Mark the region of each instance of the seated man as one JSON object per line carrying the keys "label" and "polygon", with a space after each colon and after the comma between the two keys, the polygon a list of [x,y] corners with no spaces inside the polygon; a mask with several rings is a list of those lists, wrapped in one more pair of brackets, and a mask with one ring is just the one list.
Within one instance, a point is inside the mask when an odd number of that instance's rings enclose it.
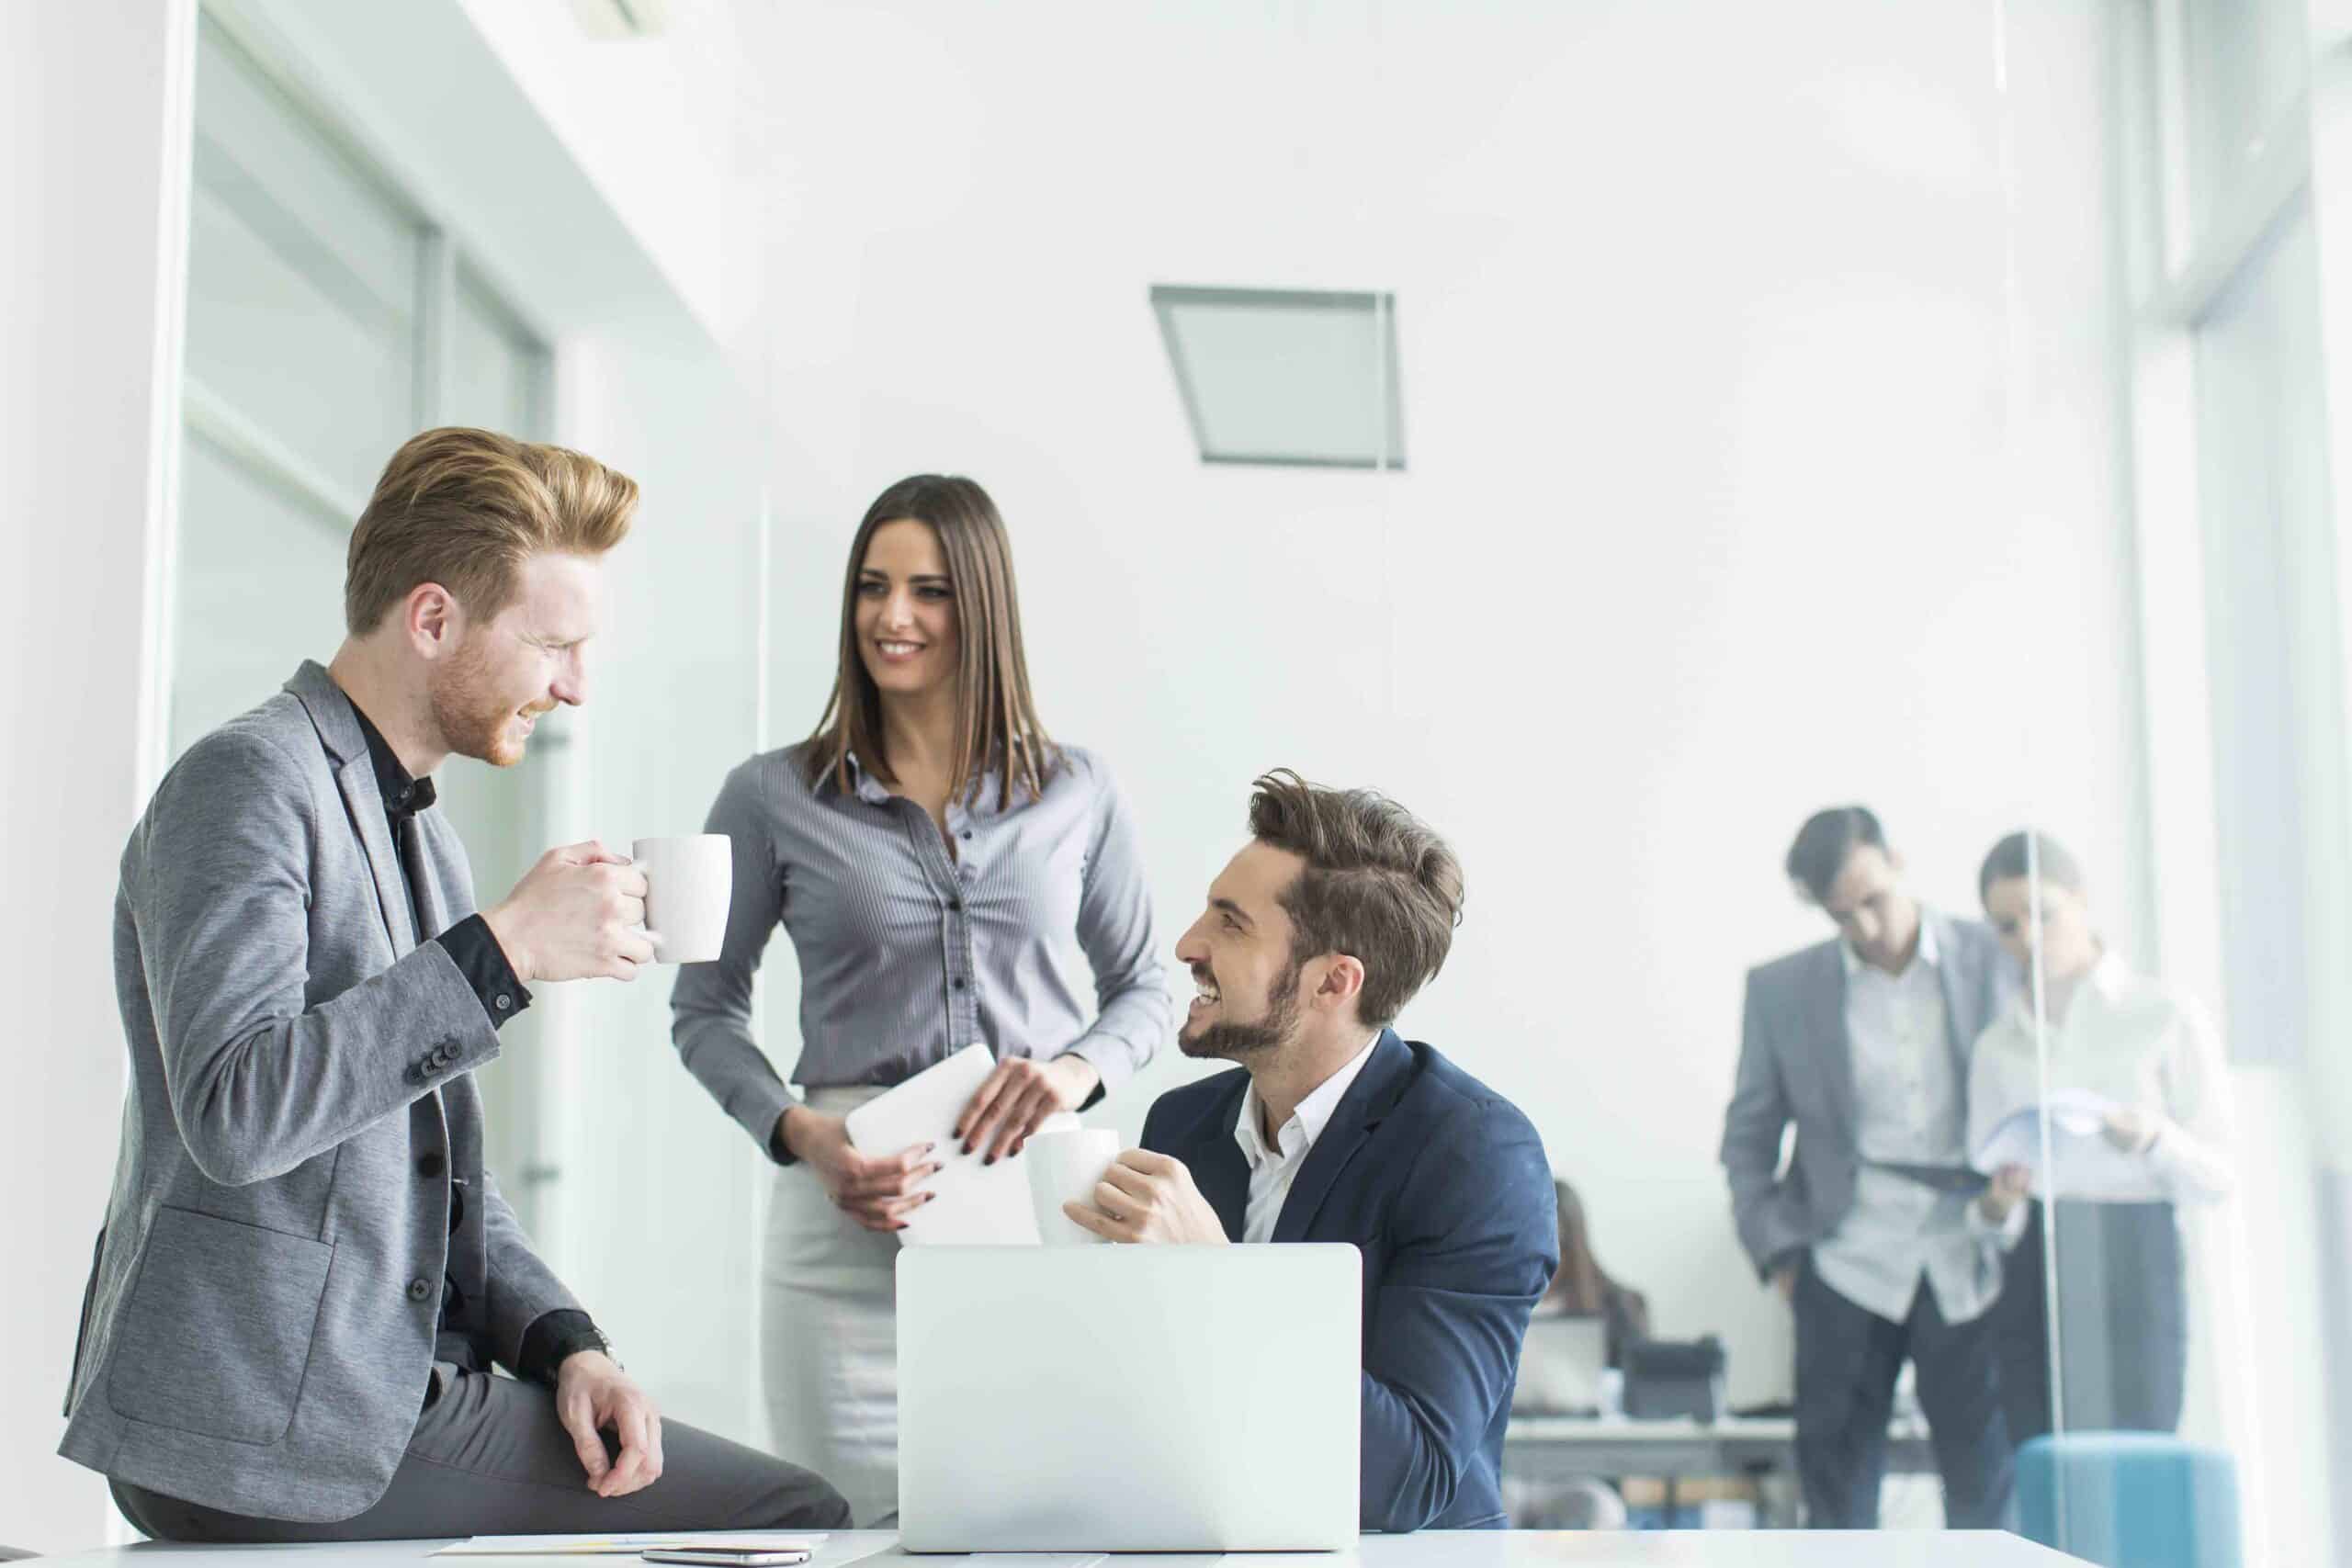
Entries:
{"label": "seated man", "polygon": [[1540,1139],[1521,1112],[1426,1044],[1402,1041],[1387,1025],[1444,961],[1464,895],[1460,865],[1440,837],[1396,805],[1371,792],[1321,790],[1282,770],[1256,780],[1249,843],[1211,886],[1207,908],[1175,949],[1200,987],[1178,1042],[1187,1056],[1235,1060],[1240,1068],[1168,1092],[1150,1110],[1141,1148],[1121,1156],[1088,1204],[1067,1205],[1071,1219],[1114,1241],[1177,1243],[1317,1242],[1355,1244],[1363,1258],[1362,1525],[1371,1530],[1504,1527],[1498,1469],[1524,1332],[1558,1262],[1553,1180]]}

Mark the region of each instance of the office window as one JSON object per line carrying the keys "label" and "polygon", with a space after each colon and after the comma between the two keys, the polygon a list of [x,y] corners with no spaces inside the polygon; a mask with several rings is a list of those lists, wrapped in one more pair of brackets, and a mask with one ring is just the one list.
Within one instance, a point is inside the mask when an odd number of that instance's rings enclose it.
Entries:
{"label": "office window", "polygon": [[187,380],[334,498],[365,497],[388,453],[414,427],[419,410],[417,317],[426,229],[417,216],[310,118],[217,26],[206,25],[199,37],[187,365]]}
{"label": "office window", "polygon": [[548,434],[549,353],[415,207],[208,14],[199,30],[185,396],[187,436],[173,612],[171,747],[174,751],[275,690],[304,657],[325,659],[340,638],[339,596],[348,534],[388,457],[413,433],[435,423],[477,423],[532,439]]}
{"label": "office window", "polygon": [[456,276],[450,338],[450,378],[441,423],[477,425],[528,437],[545,429],[548,358],[545,349],[470,268],[459,266]]}
{"label": "office window", "polygon": [[[417,430],[439,423],[474,423],[533,440],[550,434],[550,350],[441,230],[209,13],[198,43],[181,493],[171,604],[169,743],[172,753],[276,692],[303,659],[328,660],[344,636],[341,597],[349,533],[389,456]],[[548,716],[522,765],[499,771],[462,762],[439,773],[442,807],[469,848],[481,900],[502,897],[548,843],[548,804],[570,751],[561,715]],[[488,1157],[526,1226],[534,1224],[546,1176],[536,1079],[549,1032],[544,1010],[533,1010],[501,1032],[510,1054],[480,1077],[491,1103]]]}
{"label": "office window", "polygon": [[2193,224],[2201,232],[2266,152],[2271,137],[2292,130],[2290,120],[2301,114],[2309,75],[2310,27],[2304,0],[2184,0],[2177,34],[2183,64],[2184,120]]}

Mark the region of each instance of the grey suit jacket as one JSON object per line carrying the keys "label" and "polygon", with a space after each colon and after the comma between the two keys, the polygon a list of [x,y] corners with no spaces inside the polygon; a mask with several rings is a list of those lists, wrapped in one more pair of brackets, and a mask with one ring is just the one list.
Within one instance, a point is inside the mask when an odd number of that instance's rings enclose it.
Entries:
{"label": "grey suit jacket", "polygon": [[[1852,1051],[1845,1019],[1846,976],[1838,940],[1832,940],[1758,966],[1747,975],[1741,1053],[1721,1146],[1738,1236],[1760,1274],[1833,1233],[1852,1206],[1860,1164]],[[2004,1005],[2011,982],[1996,937],[1987,926],[1923,909],[1921,918],[1934,928],[1948,1021],[1948,1045],[1963,1087],[1973,1043]],[[1781,1154],[1785,1130],[1794,1122],[1795,1149],[1783,1170]]]}
{"label": "grey suit jacket", "polygon": [[[445,1272],[469,1304],[459,1330],[511,1367],[527,1326],[547,1311],[577,1305],[537,1258],[483,1168],[481,1102],[469,1072],[498,1055],[497,1036],[478,997],[441,945],[420,941],[356,711],[320,666],[307,661],[280,694],[198,741],[167,773],[123,852],[115,921],[116,989],[132,1069],[114,1185],[85,1303],[67,1405],[63,1456],[155,1492],[246,1515],[319,1522],[352,1517],[382,1496],[416,1422],[435,1352]],[[464,852],[440,810],[417,817],[424,852],[419,882],[428,938],[474,911]],[[466,1184],[465,1224],[450,1235],[452,1180]]]}

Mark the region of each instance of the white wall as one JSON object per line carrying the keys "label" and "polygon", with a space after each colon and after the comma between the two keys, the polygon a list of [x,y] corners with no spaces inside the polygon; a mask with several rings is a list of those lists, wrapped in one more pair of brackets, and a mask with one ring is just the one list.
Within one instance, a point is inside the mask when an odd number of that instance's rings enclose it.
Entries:
{"label": "white wall", "polygon": [[0,7],[0,201],[11,235],[0,254],[0,506],[10,566],[0,577],[0,793],[13,894],[0,908],[0,950],[9,954],[11,1007],[0,1106],[0,1180],[11,1196],[0,1237],[0,1543],[48,1552],[96,1544],[106,1517],[101,1482],[53,1454],[83,1292],[112,1168],[123,1077],[109,941],[116,859],[141,804],[141,737],[161,722],[145,674],[152,626],[147,553],[164,525],[169,432],[176,416],[175,313],[188,151],[187,83],[193,61],[193,0],[91,0],[85,5]]}
{"label": "white wall", "polygon": [[[1908,848],[1922,893],[1965,911],[1984,848],[2032,814],[2110,868],[2132,844],[2122,534],[2115,489],[2100,64],[2089,6],[2013,13],[2022,359],[2005,373],[2004,206],[1988,17],[1974,4],[1757,8],[1703,5],[1128,8],[1046,2],[989,8],[859,2],[796,7],[775,61],[782,168],[770,336],[777,427],[790,452],[776,539],[775,735],[804,734],[822,700],[842,550],[866,500],[907,470],[967,470],[992,488],[1014,530],[1040,699],[1056,731],[1103,751],[1136,797],[1167,943],[1239,840],[1249,778],[1272,764],[1386,789],[1453,836],[1469,871],[1468,915],[1446,972],[1404,1021],[1525,1106],[1591,1210],[1604,1262],[1650,1294],[1664,1333],[1725,1333],[1740,1399],[1786,1387],[1787,1325],[1736,1253],[1715,1155],[1746,964],[1826,933],[1786,892],[1779,855],[1804,814],[1833,800],[1870,800]],[[1398,477],[1202,468],[1195,460],[1145,300],[1153,281],[1396,289],[1410,471]],[[1168,1062],[1116,1109],[1128,1129],[1183,1066]],[[2109,923],[2132,946],[2140,914],[2123,898]]]}
{"label": "white wall", "polygon": [[757,321],[766,286],[760,268],[770,144],[764,106],[765,18],[761,8],[718,0],[674,0],[662,31],[649,37],[596,39],[578,25],[570,0],[460,0],[467,15],[529,101],[646,249],[690,311],[723,344],[732,345]]}

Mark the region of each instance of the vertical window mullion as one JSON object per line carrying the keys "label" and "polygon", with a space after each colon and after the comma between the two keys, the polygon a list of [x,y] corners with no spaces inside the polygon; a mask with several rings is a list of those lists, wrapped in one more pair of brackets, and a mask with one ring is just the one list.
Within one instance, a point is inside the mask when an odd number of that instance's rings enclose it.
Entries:
{"label": "vertical window mullion", "polygon": [[454,322],[456,318],[458,280],[457,250],[446,231],[430,227],[422,233],[417,328],[415,406],[417,428],[423,430],[442,424],[451,402]]}

